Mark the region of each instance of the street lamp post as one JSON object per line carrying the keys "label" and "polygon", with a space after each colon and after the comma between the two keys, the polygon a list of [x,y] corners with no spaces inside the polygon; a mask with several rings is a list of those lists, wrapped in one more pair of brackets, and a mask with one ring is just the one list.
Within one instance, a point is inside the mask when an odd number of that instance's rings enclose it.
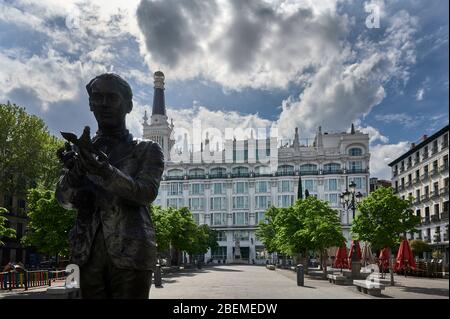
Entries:
{"label": "street lamp post", "polygon": [[[363,194],[359,192],[356,193],[356,185],[353,180],[349,185],[349,189],[348,189],[340,195],[340,201],[344,209],[347,211],[351,209],[352,213],[353,220],[355,219],[356,205],[363,199]],[[358,259],[357,243],[356,239],[353,243],[353,247],[350,248],[353,249],[353,252],[351,260],[352,269],[351,267],[352,277],[355,278],[359,276],[361,265],[360,261]]]}

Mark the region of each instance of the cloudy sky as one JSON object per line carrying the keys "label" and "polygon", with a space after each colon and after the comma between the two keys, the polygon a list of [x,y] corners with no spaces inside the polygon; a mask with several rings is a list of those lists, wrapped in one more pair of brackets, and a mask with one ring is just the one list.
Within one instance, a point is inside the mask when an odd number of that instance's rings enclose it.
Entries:
{"label": "cloudy sky", "polygon": [[106,0],[74,1],[44,0],[0,0],[0,102],[10,101],[23,106],[30,112],[44,118],[52,134],[62,130],[81,132],[84,125],[97,126],[89,111],[85,86],[92,77],[103,72],[115,72],[124,77],[133,87],[135,107],[127,119],[131,132],[136,136],[141,136],[141,120],[145,110],[150,112],[153,95],[153,71],[162,70],[166,76],[166,101],[169,117],[173,118],[175,126],[190,126],[194,119],[201,119],[203,127],[268,127],[276,124],[283,138],[292,138],[295,127],[299,127],[301,137],[312,137],[320,124],[323,131],[346,131],[353,121],[359,129],[370,134],[371,146],[371,175],[388,179],[389,171],[386,164],[404,151],[424,134],[430,134],[448,124],[448,53],[449,5],[447,0],[411,1],[303,0],[195,0],[133,1]]}

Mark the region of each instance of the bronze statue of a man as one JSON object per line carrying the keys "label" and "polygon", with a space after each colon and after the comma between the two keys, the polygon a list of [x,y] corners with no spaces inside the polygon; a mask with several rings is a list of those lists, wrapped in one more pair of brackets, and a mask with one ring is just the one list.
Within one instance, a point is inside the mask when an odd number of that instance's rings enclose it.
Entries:
{"label": "bronze statue of a man", "polygon": [[83,134],[78,140],[74,134],[66,133],[62,135],[74,144],[69,143],[57,153],[64,164],[63,172],[56,189],[56,198],[64,208],[77,210],[76,223],[69,236],[72,262],[80,266],[80,285],[82,298],[149,298],[152,274],[156,263],[156,251],[155,234],[151,218],[147,207],[156,199],[164,166],[164,157],[160,146],[155,142],[147,140],[138,141],[126,130],[125,117],[132,109],[132,92],[128,83],[116,74],[106,73],[93,78],[86,87],[89,97],[89,104],[98,124],[98,131],[91,141],[89,127],[85,128]]}

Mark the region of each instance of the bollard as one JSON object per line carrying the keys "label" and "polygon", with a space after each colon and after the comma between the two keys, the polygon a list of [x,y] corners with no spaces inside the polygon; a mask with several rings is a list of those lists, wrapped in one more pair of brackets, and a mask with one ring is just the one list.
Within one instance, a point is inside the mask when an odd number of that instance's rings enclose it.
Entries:
{"label": "bollard", "polygon": [[158,263],[154,274],[154,283],[155,287],[162,287],[161,269],[161,267]]}
{"label": "bollard", "polygon": [[300,265],[297,265],[297,285],[300,286],[304,286],[304,266],[302,264],[298,264]]}

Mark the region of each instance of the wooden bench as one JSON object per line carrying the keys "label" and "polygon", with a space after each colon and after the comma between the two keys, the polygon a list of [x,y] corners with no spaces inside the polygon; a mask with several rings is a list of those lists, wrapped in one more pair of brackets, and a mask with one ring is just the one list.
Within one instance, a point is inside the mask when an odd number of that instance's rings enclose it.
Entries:
{"label": "wooden bench", "polygon": [[338,285],[346,285],[348,280],[348,278],[339,274],[329,274],[328,273],[327,278],[331,284],[332,283]]}
{"label": "wooden bench", "polygon": [[353,280],[353,285],[355,285],[358,291],[374,296],[381,296],[381,290],[385,290],[385,285],[377,282],[373,282],[366,280]]}

